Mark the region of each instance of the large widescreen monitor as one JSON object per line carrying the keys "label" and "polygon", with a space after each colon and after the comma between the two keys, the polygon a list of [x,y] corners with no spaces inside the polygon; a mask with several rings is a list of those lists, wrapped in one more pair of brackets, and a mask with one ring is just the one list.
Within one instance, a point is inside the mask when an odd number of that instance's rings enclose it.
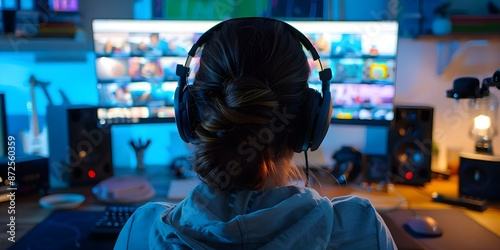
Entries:
{"label": "large widescreen monitor", "polygon": [[[173,121],[173,100],[178,78],[175,74],[176,65],[185,63],[188,51],[200,35],[219,21],[97,19],[92,22],[97,82],[100,108],[99,113],[102,123],[124,123]],[[389,125],[393,118],[393,101],[395,90],[396,61],[398,38],[398,22],[392,21],[350,22],[344,21],[287,21],[311,39],[320,54],[323,67],[330,67],[333,72],[330,89],[332,94],[333,106],[332,123],[342,123],[372,125]],[[311,60],[312,73],[309,83],[310,87],[319,88],[318,65]],[[195,58],[191,63],[191,82],[199,59]]]}

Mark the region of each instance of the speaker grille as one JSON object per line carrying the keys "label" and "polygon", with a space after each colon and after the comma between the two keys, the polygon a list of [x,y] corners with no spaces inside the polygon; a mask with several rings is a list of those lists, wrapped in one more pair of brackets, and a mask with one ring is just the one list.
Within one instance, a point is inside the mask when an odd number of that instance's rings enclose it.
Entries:
{"label": "speaker grille", "polygon": [[496,160],[492,160],[492,161],[477,159],[462,156],[460,157],[459,178],[459,193],[460,195],[478,199],[485,199],[493,201],[500,201],[500,161]]}
{"label": "speaker grille", "polygon": [[111,134],[109,129],[98,127],[97,107],[57,106],[48,108],[48,114],[47,112],[49,131],[50,157],[50,162],[52,174],[57,174],[56,178],[68,183],[71,186],[79,186],[89,184],[95,184],[113,175],[112,159],[111,152]]}
{"label": "speaker grille", "polygon": [[422,185],[430,181],[431,175],[432,139],[433,115],[433,108],[426,106],[395,106],[395,119],[389,129],[388,150],[391,160],[392,181],[396,183],[400,183],[412,185]]}

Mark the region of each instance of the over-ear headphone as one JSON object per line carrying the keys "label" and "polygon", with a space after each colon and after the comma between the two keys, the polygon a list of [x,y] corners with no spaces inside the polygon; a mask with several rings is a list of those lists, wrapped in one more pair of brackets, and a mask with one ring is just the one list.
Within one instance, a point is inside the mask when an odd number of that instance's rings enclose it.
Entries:
{"label": "over-ear headphone", "polygon": [[[236,20],[252,20],[263,19],[272,22],[279,22],[283,23],[287,30],[308,50],[315,61],[318,60],[320,68],[319,77],[322,83],[321,93],[309,87],[309,97],[304,114],[308,117],[302,117],[294,118],[300,121],[306,120],[306,124],[303,131],[294,131],[297,135],[297,139],[293,146],[293,151],[298,152],[306,151],[310,149],[313,151],[317,149],[323,140],[329,127],[332,110],[330,87],[330,81],[332,77],[332,72],[330,68],[323,69],[321,63],[319,55],[313,45],[307,37],[288,23],[275,19],[260,17],[246,17],[226,20],[219,23],[211,28],[199,37],[190,50],[189,50],[185,65],[177,65],[176,73],[179,77],[178,85],[175,94],[174,100],[175,118],[180,137],[186,142],[196,144],[197,139],[194,130],[199,122],[199,110],[191,93],[187,84],[190,71],[189,65],[191,61],[196,55],[205,43],[210,40],[214,33],[219,30],[225,22]],[[248,25],[248,21],[244,24]]]}
{"label": "over-ear headphone", "polygon": [[191,169],[191,161],[185,156],[181,156],[173,159],[169,167],[173,174],[178,178],[184,178],[192,176],[196,176],[194,175]]}
{"label": "over-ear headphone", "polygon": [[365,155],[354,147],[344,146],[334,153],[332,157],[335,161],[335,164],[332,170],[332,174],[337,180],[340,185],[347,185],[348,183],[359,184],[363,179],[363,172],[366,168],[367,161]]}

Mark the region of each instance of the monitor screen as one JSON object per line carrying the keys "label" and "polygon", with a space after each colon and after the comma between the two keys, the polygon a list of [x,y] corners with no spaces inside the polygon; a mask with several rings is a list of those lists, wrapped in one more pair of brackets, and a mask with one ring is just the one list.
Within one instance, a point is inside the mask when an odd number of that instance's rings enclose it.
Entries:
{"label": "monitor screen", "polygon": [[[323,68],[331,68],[333,74],[330,87],[332,98],[332,123],[388,126],[393,119],[393,101],[395,93],[396,65],[398,38],[398,23],[394,21],[351,22],[347,21],[321,21],[295,22],[291,21],[290,23],[312,40],[320,55]],[[320,88],[320,82],[317,76],[313,71],[309,86]],[[314,71],[318,70],[316,66]]]}
{"label": "monitor screen", "polygon": [[[98,112],[101,124],[126,123],[167,122],[174,121],[173,100],[178,78],[175,72],[177,64],[184,64],[189,50],[200,35],[218,22],[214,22],[151,20],[116,20],[95,19],[92,23],[96,70],[99,101],[100,108]],[[198,62],[195,58],[190,66],[193,67]]]}
{"label": "monitor screen", "polygon": [[[185,63],[188,51],[201,34],[213,26],[219,21],[97,19],[92,22],[96,70],[100,109],[99,114],[102,123],[124,123],[173,121],[173,100],[178,78],[175,73],[176,65]],[[376,125],[389,125],[393,118],[393,105],[398,33],[398,25],[396,21],[364,22],[326,21],[287,21],[312,40],[320,55],[323,67],[332,69],[333,75],[330,88],[333,106],[332,123],[342,123]],[[312,71],[309,86],[320,89],[320,84],[318,74],[319,66],[310,59]],[[198,57],[191,61],[190,82],[194,78]]]}
{"label": "monitor screen", "polygon": [[49,0],[49,9],[50,11],[59,12],[77,12],[79,9],[78,4],[78,0]]}

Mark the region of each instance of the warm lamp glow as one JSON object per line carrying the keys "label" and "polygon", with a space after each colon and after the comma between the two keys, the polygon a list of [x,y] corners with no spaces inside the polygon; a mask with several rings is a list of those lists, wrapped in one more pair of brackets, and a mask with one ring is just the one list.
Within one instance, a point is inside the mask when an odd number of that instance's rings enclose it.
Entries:
{"label": "warm lamp glow", "polygon": [[491,126],[491,121],[490,117],[484,115],[480,115],[474,118],[474,128],[478,129],[479,130],[486,130],[490,128]]}
{"label": "warm lamp glow", "polygon": [[472,99],[469,105],[470,111],[473,118],[472,123],[471,134],[474,139],[476,143],[476,152],[491,154],[493,154],[492,147],[492,139],[497,135],[496,122],[496,113],[498,109],[498,99],[493,95],[489,95],[481,98]]}
{"label": "warm lamp glow", "polygon": [[491,118],[485,115],[480,115],[474,118],[473,133],[474,134],[477,136],[482,137],[488,137],[489,133],[488,133],[490,129],[491,125]]}

